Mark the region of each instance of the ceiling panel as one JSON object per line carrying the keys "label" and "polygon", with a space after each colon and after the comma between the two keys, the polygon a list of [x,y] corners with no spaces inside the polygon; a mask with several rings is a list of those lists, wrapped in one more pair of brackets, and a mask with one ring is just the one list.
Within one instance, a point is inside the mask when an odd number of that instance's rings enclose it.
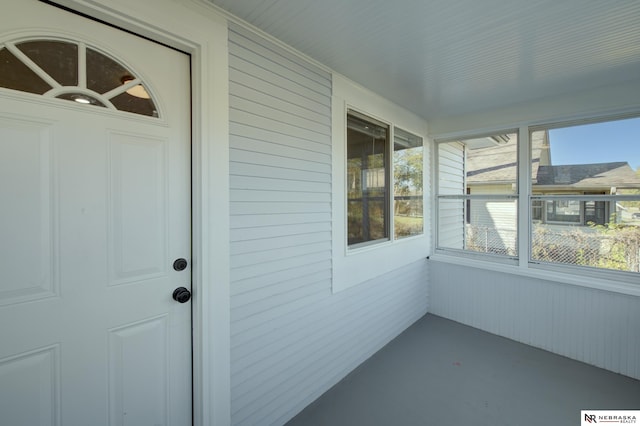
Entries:
{"label": "ceiling panel", "polygon": [[640,1],[634,0],[455,0],[321,0],[208,0],[349,78],[426,118],[444,117],[515,104],[630,80],[640,80]]}

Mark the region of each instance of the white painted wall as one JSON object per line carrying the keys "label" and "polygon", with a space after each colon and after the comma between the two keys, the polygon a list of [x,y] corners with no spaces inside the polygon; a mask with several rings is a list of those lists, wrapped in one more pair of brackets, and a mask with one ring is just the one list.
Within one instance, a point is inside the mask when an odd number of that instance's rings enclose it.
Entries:
{"label": "white painted wall", "polygon": [[430,275],[430,302],[429,311],[434,314],[536,347],[635,378],[640,380],[640,297],[518,275],[431,260],[429,265]]}

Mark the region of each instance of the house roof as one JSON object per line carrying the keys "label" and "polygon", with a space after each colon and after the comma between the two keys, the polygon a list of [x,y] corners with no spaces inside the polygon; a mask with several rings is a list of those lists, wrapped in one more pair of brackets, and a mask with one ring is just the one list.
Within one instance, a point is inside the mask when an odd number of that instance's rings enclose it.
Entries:
{"label": "house roof", "polygon": [[[551,159],[548,132],[544,131],[533,132],[531,141],[532,149],[532,184],[539,189],[543,187],[553,187],[553,189],[580,190],[608,190],[612,187],[621,188],[640,188],[640,179],[627,162],[617,162],[586,164],[562,165],[551,165]],[[507,143],[496,143],[478,148],[477,138],[467,145],[467,182],[469,186],[480,185],[511,184],[517,181],[517,146],[514,134]]]}
{"label": "house roof", "polygon": [[612,187],[621,188],[640,188],[640,179],[632,169],[627,162],[611,162],[608,163],[546,166],[540,166],[537,175],[537,186],[544,186],[550,185],[557,186],[565,186],[574,189],[608,189]]}
{"label": "house roof", "polygon": [[[510,139],[507,143],[501,144],[497,143],[492,146],[473,149],[468,150],[466,167],[467,167],[467,184],[508,183],[516,182],[517,176],[517,150],[516,135],[510,135]],[[547,132],[533,132],[531,143],[532,147],[532,176],[536,176],[542,153],[544,147],[548,147],[548,141]]]}
{"label": "house roof", "polygon": [[640,88],[640,5],[639,1],[565,0],[532,0],[524,1],[502,0],[399,0],[393,1],[351,0],[199,0],[211,3],[251,24],[342,75],[429,120],[535,102],[545,98],[581,94],[587,90],[616,85],[630,84]]}

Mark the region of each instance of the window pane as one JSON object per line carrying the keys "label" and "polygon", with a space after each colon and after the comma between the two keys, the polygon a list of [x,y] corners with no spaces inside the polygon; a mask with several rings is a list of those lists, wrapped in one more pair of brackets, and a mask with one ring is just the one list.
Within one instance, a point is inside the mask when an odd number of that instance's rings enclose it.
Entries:
{"label": "window pane", "polygon": [[88,95],[79,93],[64,93],[57,96],[57,98],[62,99],[68,100],[83,104],[103,107],[107,107],[103,103],[96,99]]}
{"label": "window pane", "polygon": [[633,200],[619,200],[605,196],[608,201],[590,199],[576,200],[576,198],[547,200],[542,201],[548,206],[580,206],[583,216],[592,215],[596,217],[608,213],[612,216],[624,218],[604,224],[598,224],[592,221],[585,225],[580,223],[536,222],[532,223],[532,251],[531,256],[534,261],[566,264],[636,272],[640,272],[640,213],[626,211],[633,205],[640,206],[640,194]]}
{"label": "window pane", "polygon": [[536,131],[532,133],[532,201],[531,206],[532,224],[531,259],[537,261],[639,272],[638,259],[640,252],[640,148],[637,143],[640,138],[640,119],[630,119]]}
{"label": "window pane", "polygon": [[443,248],[460,249],[478,252],[510,256],[517,256],[517,200],[485,200],[475,199],[467,201],[472,205],[470,223],[463,223],[465,199],[447,199],[439,199],[439,218],[438,247]]}
{"label": "window pane", "polygon": [[465,199],[440,199],[438,203],[438,248],[465,249],[465,224],[464,220],[465,214]]}
{"label": "window pane", "polygon": [[463,141],[466,151],[466,184],[470,194],[515,194],[517,190],[517,134],[505,134],[479,138],[468,139]]}
{"label": "window pane", "polygon": [[52,88],[41,78],[21,61],[14,56],[6,47],[0,50],[0,87],[26,92],[37,94],[43,94]]}
{"label": "window pane", "polygon": [[423,233],[423,139],[397,128],[394,131],[394,153],[393,157],[394,177],[394,234],[396,239]]}
{"label": "window pane", "polygon": [[127,70],[117,62],[101,53],[87,47],[86,53],[87,69],[87,88],[93,90],[98,93],[103,94],[123,84],[123,79],[132,75],[130,71]]}
{"label": "window pane", "polygon": [[[86,52],[87,62],[87,87],[99,93],[103,94],[122,85],[134,79],[133,74],[116,61],[99,52],[92,49],[88,48]],[[138,85],[110,99],[111,103],[120,111],[125,111],[148,116],[158,117],[157,109],[154,102],[150,97],[146,90],[142,85]]]}
{"label": "window pane", "polygon": [[509,256],[517,256],[517,198],[518,140],[516,133],[473,138],[438,144],[438,247],[465,250]]}
{"label": "window pane", "polygon": [[347,191],[348,245],[389,238],[388,217],[389,193],[388,188],[389,176],[387,164],[388,127],[350,113],[347,118]]}
{"label": "window pane", "polygon": [[76,86],[78,83],[78,48],[76,44],[67,42],[44,40],[37,40],[20,43],[16,45],[22,52],[32,60],[50,76],[63,86]]}
{"label": "window pane", "polygon": [[132,95],[126,92],[109,99],[118,110],[130,112],[154,117],[158,117],[158,113],[154,104],[150,98],[143,98]]}

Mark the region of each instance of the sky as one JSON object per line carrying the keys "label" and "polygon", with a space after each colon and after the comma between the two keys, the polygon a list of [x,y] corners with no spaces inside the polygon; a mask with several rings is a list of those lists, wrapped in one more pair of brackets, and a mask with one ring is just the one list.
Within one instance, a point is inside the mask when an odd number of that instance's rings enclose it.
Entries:
{"label": "sky", "polygon": [[629,119],[549,130],[549,134],[551,149],[551,159],[553,165],[571,164],[584,164],[627,161],[633,170],[640,168],[640,118]]}

